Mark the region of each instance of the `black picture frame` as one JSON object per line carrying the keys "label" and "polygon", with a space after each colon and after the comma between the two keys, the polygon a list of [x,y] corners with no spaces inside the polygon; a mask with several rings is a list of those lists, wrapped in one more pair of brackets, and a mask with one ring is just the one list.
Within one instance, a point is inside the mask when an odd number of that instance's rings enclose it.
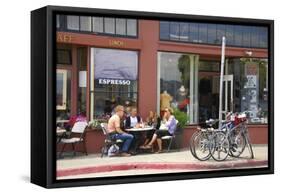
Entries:
{"label": "black picture frame", "polygon": [[[86,8],[51,6],[47,6],[31,12],[31,182],[38,185],[48,188],[83,186],[95,185],[116,184],[144,182],[177,180],[222,177],[251,175],[274,174],[274,21],[270,20],[252,19],[225,17],[204,16],[180,14],[146,12],[117,10]],[[269,53],[268,57],[269,67],[268,75],[269,79],[269,94],[268,106],[270,110],[268,114],[268,122],[269,126],[268,137],[268,167],[264,168],[242,169],[236,169],[220,171],[190,172],[186,173],[160,174],[133,176],[113,177],[109,177],[69,180],[56,180],[56,173],[55,132],[51,129],[55,127],[55,113],[56,115],[55,104],[56,100],[55,95],[55,68],[56,36],[55,17],[57,13],[90,15],[115,16],[131,18],[164,20],[184,20],[203,21],[208,23],[212,23],[216,22],[225,23],[256,25],[260,25],[268,27],[269,32],[268,39],[268,49]]]}

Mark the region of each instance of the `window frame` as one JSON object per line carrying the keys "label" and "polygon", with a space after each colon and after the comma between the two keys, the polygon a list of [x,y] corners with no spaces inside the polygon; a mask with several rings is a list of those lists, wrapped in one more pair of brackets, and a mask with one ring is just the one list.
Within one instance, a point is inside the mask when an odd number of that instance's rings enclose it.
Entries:
{"label": "window frame", "polygon": [[[139,80],[140,64],[140,52],[136,50],[127,50],[115,48],[110,48],[94,47],[90,47],[90,52],[91,60],[89,66],[89,89],[89,102],[90,106],[89,113],[89,121],[91,121],[95,120],[94,115],[95,111],[94,110],[94,104],[95,96],[94,98],[95,93],[106,93],[102,91],[95,91],[95,80],[96,80],[94,75],[95,73],[94,68],[95,70],[95,57],[94,52],[95,54],[95,49],[106,49],[117,50],[128,51],[132,51],[136,52],[137,56],[137,60],[136,58],[137,64],[137,76],[135,82],[136,80],[136,84],[137,88],[136,91],[126,92],[120,92],[123,93],[127,93],[127,94],[131,93],[136,94],[137,97],[136,104],[137,109],[139,106],[139,88],[140,84]],[[114,91],[114,92],[111,93],[119,93]]]}
{"label": "window frame", "polygon": [[67,69],[57,69],[56,72],[56,77],[58,77],[57,73],[58,74],[62,74],[63,76],[63,82],[62,97],[62,105],[60,105],[56,104],[56,110],[66,110],[67,100]]}
{"label": "window frame", "polygon": [[[109,17],[100,16],[96,16],[92,15],[93,16],[83,15],[62,15],[58,14],[57,16],[59,17],[60,26],[56,28],[57,31],[61,31],[77,33],[77,32],[85,34],[91,34],[103,36],[107,36],[118,37],[127,38],[138,39],[139,37],[139,19],[135,18]],[[78,18],[79,27],[78,30],[70,29],[67,28],[67,16],[77,16]],[[116,31],[116,19],[125,19],[125,27],[126,25],[125,32],[126,33],[125,35],[117,34]],[[91,31],[87,31],[81,30],[81,21],[80,17],[91,17]],[[93,31],[93,18],[96,17],[102,18],[103,26],[103,32],[97,32]],[[105,18],[113,18],[114,20],[114,33],[106,33],[105,30]],[[131,19],[136,21],[136,35],[128,35],[127,26],[127,21]]]}
{"label": "window frame", "polygon": [[[224,25],[225,27],[224,34],[226,35],[228,27],[232,26],[232,39],[230,44],[227,44],[227,46],[239,48],[243,48],[264,49],[268,49],[268,37],[269,35],[265,37],[266,41],[267,44],[262,45],[261,42],[261,37],[262,29],[267,28],[263,26],[242,25],[236,24],[216,23],[201,22],[187,21],[183,22],[179,21],[159,20],[159,40],[162,41],[166,41],[182,43],[193,44],[209,45],[216,46],[220,46],[220,41],[217,42],[219,43],[211,43],[210,44],[208,35],[209,29],[209,25],[211,24],[216,26],[215,35],[217,40],[217,35],[218,31],[217,29],[217,25]],[[190,40],[191,39],[185,40],[180,38],[181,34],[181,24],[184,23],[197,23],[198,25],[198,39],[199,41],[200,33],[200,25],[207,25],[207,37],[206,42],[202,41],[203,42],[194,42]],[[243,26],[251,28],[255,28],[259,29],[258,36],[258,42],[259,43],[255,44],[260,46],[253,46],[252,42],[251,41],[249,46],[245,46],[242,44],[237,45],[235,42],[235,28],[240,26],[244,27]],[[174,39],[176,40],[170,38],[171,30],[171,24],[172,22],[176,23],[180,23],[180,27],[179,25],[180,31],[179,36],[179,40]],[[161,22],[167,22],[169,27],[169,33],[168,38],[165,38],[161,37]],[[241,42],[243,42],[243,31],[242,34]],[[253,29],[251,29],[251,36],[253,35],[252,33]],[[190,28],[189,31],[190,33]]]}

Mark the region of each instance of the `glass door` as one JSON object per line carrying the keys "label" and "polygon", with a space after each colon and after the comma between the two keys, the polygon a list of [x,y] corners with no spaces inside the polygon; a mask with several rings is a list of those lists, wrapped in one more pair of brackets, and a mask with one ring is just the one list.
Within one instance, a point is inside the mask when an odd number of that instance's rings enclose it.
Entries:
{"label": "glass door", "polygon": [[56,85],[57,83],[56,90],[56,104],[57,102],[56,109],[59,110],[66,110],[67,92],[67,70],[58,69],[56,72],[56,78],[57,80]]}
{"label": "glass door", "polygon": [[228,112],[233,112],[233,75],[224,75],[223,78],[223,102],[222,113],[226,114]]}

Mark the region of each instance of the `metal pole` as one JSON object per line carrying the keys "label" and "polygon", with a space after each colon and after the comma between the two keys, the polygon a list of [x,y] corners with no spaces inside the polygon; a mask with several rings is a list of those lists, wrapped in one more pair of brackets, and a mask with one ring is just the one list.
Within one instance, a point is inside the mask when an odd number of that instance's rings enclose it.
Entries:
{"label": "metal pole", "polygon": [[223,86],[223,80],[224,70],[225,54],[225,42],[226,40],[224,36],[222,37],[222,41],[221,58],[221,66],[220,79],[220,83],[219,100],[219,129],[221,129],[222,125],[222,102]]}

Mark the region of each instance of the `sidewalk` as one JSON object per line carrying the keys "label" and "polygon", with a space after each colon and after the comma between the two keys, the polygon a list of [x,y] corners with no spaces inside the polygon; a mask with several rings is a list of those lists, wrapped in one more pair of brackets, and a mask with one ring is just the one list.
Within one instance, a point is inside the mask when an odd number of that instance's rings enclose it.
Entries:
{"label": "sidewalk", "polygon": [[178,172],[201,171],[224,169],[251,168],[267,167],[267,145],[254,145],[253,148],[255,159],[250,159],[247,147],[240,158],[236,158],[228,157],[226,161],[218,162],[211,159],[203,162],[196,159],[192,156],[189,150],[184,150],[166,153],[156,154],[141,154],[129,157],[106,157],[100,158],[100,154],[96,154],[85,156],[67,157],[57,160],[57,179],[84,178],[93,177],[116,176],[144,174],[167,173]]}

